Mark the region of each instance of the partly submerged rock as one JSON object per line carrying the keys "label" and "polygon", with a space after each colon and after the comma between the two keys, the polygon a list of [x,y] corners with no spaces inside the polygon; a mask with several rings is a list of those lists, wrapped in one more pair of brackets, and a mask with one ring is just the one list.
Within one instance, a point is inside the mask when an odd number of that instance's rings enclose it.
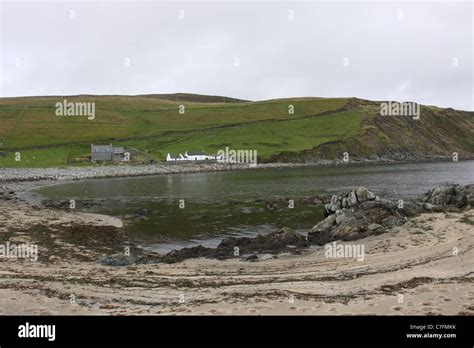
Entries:
{"label": "partly submerged rock", "polygon": [[186,259],[203,257],[207,258],[226,259],[239,257],[244,260],[261,260],[269,258],[265,254],[276,254],[284,252],[298,253],[303,249],[309,247],[305,237],[288,228],[281,228],[283,229],[264,235],[259,235],[253,238],[247,237],[227,237],[215,248],[208,248],[199,246],[172,251],[161,258],[161,262],[170,263],[179,262]]}
{"label": "partly submerged rock", "polygon": [[212,258],[214,255],[213,250],[215,249],[204,247],[198,244],[198,246],[180,249],[178,250],[174,250],[161,257],[160,261],[166,263],[174,263],[183,261],[187,259],[204,257],[208,258]]}
{"label": "partly submerged rock", "polygon": [[297,249],[306,248],[308,244],[305,238],[291,229],[285,227],[277,231],[264,235],[259,235],[253,238],[245,237],[227,237],[220,243],[216,250],[218,257],[225,257],[229,254],[233,254],[237,247],[240,254],[253,253],[278,253],[286,251],[291,251]]}

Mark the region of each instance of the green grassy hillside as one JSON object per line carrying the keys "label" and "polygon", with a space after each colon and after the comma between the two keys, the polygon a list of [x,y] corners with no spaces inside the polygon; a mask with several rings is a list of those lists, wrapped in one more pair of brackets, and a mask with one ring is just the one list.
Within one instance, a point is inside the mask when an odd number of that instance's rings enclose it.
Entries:
{"label": "green grassy hillside", "polygon": [[[297,98],[252,102],[223,97],[186,94],[119,96],[88,96],[0,98],[0,167],[41,167],[75,165],[89,165],[87,159],[91,144],[112,144],[130,149],[136,162],[162,161],[167,153],[183,153],[187,150],[201,150],[212,153],[227,146],[234,149],[257,149],[260,161],[299,161],[317,158],[336,158],[346,151],[357,157],[385,156],[392,157],[426,155],[447,155],[455,151],[465,155],[474,155],[474,113],[423,106],[421,120],[415,121],[405,117],[379,117],[379,103],[356,99],[332,98]],[[95,119],[91,120],[80,116],[55,116],[55,104],[64,99],[70,102],[96,102]],[[15,152],[21,152],[21,162],[15,161]],[[184,105],[184,114],[180,113],[180,105]],[[288,111],[294,106],[294,114]]]}

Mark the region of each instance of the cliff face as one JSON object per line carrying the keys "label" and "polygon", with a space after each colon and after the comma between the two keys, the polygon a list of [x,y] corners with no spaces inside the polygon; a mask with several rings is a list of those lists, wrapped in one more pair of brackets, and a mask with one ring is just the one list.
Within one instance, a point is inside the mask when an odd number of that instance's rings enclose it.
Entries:
{"label": "cliff face", "polygon": [[458,154],[459,159],[474,158],[474,112],[470,112],[426,106],[420,106],[420,119],[404,116],[380,116],[380,103],[355,99],[351,99],[347,105],[348,109],[361,112],[364,116],[360,127],[355,134],[350,135],[340,140],[322,144],[312,149],[299,152],[285,152],[273,157],[273,161],[287,161],[291,162],[310,161],[320,159],[342,159],[345,151],[351,158],[377,160],[383,159],[394,160],[405,160],[437,158],[452,158],[454,151]]}

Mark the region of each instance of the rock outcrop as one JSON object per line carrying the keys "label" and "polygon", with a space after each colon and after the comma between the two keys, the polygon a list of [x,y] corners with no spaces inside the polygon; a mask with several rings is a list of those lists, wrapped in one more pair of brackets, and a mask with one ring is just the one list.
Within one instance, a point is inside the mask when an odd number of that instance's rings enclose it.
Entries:
{"label": "rock outcrop", "polygon": [[417,202],[384,200],[380,198],[366,188],[360,187],[341,196],[333,196],[329,203],[325,205],[326,219],[316,224],[308,234],[308,241],[312,244],[322,245],[335,240],[353,240],[383,233],[392,227],[401,225],[406,222],[408,218],[427,211],[454,211],[464,209],[470,209],[474,204],[474,185],[463,186],[451,183],[445,183],[434,188],[420,197]]}
{"label": "rock outcrop", "polygon": [[450,183],[445,183],[432,189],[420,197],[420,204],[425,210],[440,211],[448,210],[453,211],[461,209],[468,209],[474,205],[474,185],[463,186],[458,184]]}
{"label": "rock outcrop", "polygon": [[335,240],[343,240],[345,241],[358,239],[373,235],[384,233],[388,228],[402,224],[406,221],[408,217],[415,215],[422,210],[421,208],[409,202],[394,202],[380,198],[364,187],[360,187],[341,196],[333,196],[330,202],[325,205],[326,219],[315,225],[308,234],[308,241],[312,244],[322,245]]}
{"label": "rock outcrop", "polygon": [[172,263],[182,261],[186,259],[202,257],[210,258],[223,259],[241,257],[246,260],[252,260],[263,259],[260,256],[267,254],[276,254],[284,252],[298,253],[303,249],[308,247],[308,243],[305,237],[288,228],[282,228],[281,230],[265,235],[259,235],[253,238],[245,237],[227,237],[215,248],[208,248],[201,246],[191,247],[173,251],[163,256],[160,261],[167,263]]}
{"label": "rock outcrop", "polygon": [[340,211],[342,209],[353,208],[358,206],[362,203],[369,201],[376,200],[376,195],[364,187],[360,187],[355,190],[353,190],[342,196],[333,196],[328,204],[325,205],[326,216],[333,214]]}

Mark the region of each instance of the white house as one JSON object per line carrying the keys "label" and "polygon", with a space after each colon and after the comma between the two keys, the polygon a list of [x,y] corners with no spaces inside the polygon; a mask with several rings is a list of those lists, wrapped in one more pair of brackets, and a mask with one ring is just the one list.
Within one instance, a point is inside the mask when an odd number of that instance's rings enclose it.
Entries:
{"label": "white house", "polygon": [[188,152],[186,150],[185,155],[186,159],[192,161],[197,161],[208,160],[210,156],[206,155],[205,153],[201,151],[201,152],[194,151]]}
{"label": "white house", "polygon": [[181,154],[178,156],[170,155],[170,153],[168,153],[166,159],[167,162],[174,161],[180,161],[184,159],[184,158]]}
{"label": "white house", "polygon": [[179,156],[175,156],[168,153],[166,159],[167,162],[180,161],[198,161],[213,160],[217,160],[219,156],[215,155],[208,155],[201,151],[202,152],[194,151],[189,151],[191,152],[186,151],[184,155],[184,156],[180,153]]}

